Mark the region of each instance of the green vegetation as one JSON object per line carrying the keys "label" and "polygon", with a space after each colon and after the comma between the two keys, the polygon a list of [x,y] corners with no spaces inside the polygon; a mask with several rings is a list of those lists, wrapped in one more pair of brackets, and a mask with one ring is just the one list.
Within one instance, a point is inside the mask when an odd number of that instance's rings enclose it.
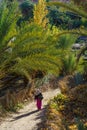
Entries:
{"label": "green vegetation", "polygon": [[46,2],[44,0],[40,0],[37,2],[39,3],[35,5],[34,10],[34,23],[45,28],[46,27],[48,23],[48,19],[46,17],[48,13],[48,10],[46,8]]}
{"label": "green vegetation", "polygon": [[21,3],[19,7],[22,14],[21,14],[19,19],[18,19],[17,23],[20,27],[21,23],[24,23],[22,22],[27,21],[31,22],[33,17],[33,13],[34,5],[30,0],[26,0],[22,3]]}
{"label": "green vegetation", "polygon": [[[9,3],[4,0],[4,1],[0,3],[0,104],[0,113],[6,110],[16,111],[17,109],[22,107],[21,102],[24,102],[25,99],[31,98],[35,88],[41,86],[47,82],[49,83],[49,79],[53,76],[58,78],[65,77],[65,81],[70,82],[69,76],[68,81],[66,77],[71,75],[75,79],[73,83],[71,80],[70,84],[75,83],[74,85],[67,86],[67,84],[62,81],[60,82],[60,86],[62,94],[54,98],[48,106],[47,118],[51,121],[57,119],[55,123],[57,125],[57,129],[69,129],[73,130],[77,128],[76,124],[78,123],[78,129],[85,129],[87,123],[83,120],[84,116],[86,119],[86,112],[83,108],[83,105],[87,110],[87,106],[85,105],[87,102],[84,98],[80,96],[81,93],[86,96],[87,94],[85,90],[87,89],[86,83],[87,81],[86,77],[87,75],[87,64],[86,60],[84,61],[82,54],[86,55],[87,47],[87,42],[79,51],[75,52],[72,51],[72,46],[76,41],[77,38],[82,35],[87,37],[87,27],[86,23],[87,19],[87,14],[83,8],[79,9],[79,7],[71,3],[69,5],[64,3],[56,2],[46,2],[43,0],[39,0],[39,2],[34,4],[29,1],[25,1],[19,6],[17,2],[13,1]],[[84,83],[84,85],[79,86],[76,82],[78,79],[79,83]],[[73,119],[81,117],[82,121],[78,120],[77,122]],[[80,78],[81,74],[85,81],[80,82]],[[72,20],[73,14],[76,14],[75,18],[78,19]],[[55,126],[49,123],[45,125],[51,126],[49,125]],[[61,120],[57,118],[59,116]],[[55,116],[57,113],[57,117]],[[81,122],[83,122],[83,126]]]}
{"label": "green vegetation", "polygon": [[[45,115],[46,117],[44,122],[46,123],[44,125],[42,122],[43,129],[41,126],[42,130],[44,130],[44,126],[46,128],[50,128],[54,130],[58,129],[61,130],[62,127],[62,130],[66,129],[67,130],[86,130],[87,128],[87,117],[86,113],[87,115],[86,109],[87,111],[87,101],[84,102],[84,100],[82,96],[81,95],[81,94],[85,96],[86,93],[84,94],[82,91],[84,89],[87,90],[87,89],[86,85],[82,85],[84,86],[78,86],[73,89],[73,88],[68,90],[68,93],[64,94],[60,94],[56,96],[51,100],[50,101],[48,104],[47,109]],[[77,94],[77,96],[79,97],[75,98]],[[68,85],[67,87],[69,87]],[[81,89],[82,88],[83,88],[82,90]]]}

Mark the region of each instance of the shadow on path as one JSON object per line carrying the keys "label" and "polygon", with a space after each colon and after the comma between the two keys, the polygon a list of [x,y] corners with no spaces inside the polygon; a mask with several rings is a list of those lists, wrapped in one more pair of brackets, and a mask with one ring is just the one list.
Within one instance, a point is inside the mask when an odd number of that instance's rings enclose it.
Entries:
{"label": "shadow on path", "polygon": [[14,118],[13,117],[13,121],[12,119],[11,122],[25,117],[35,113],[39,111],[38,110],[34,110],[34,111],[21,115]]}
{"label": "shadow on path", "polygon": [[[35,120],[41,119],[41,121],[40,122],[36,124],[36,127],[35,128],[37,128],[37,130],[40,130],[44,128],[44,125],[45,125],[45,119],[46,119],[45,113],[46,114],[46,107],[48,106],[46,105],[45,108],[44,107],[42,111],[40,111],[40,113],[38,113],[38,115],[36,116]],[[34,130],[33,128],[32,130]],[[44,130],[46,130],[44,129]],[[35,129],[36,130],[36,129]]]}

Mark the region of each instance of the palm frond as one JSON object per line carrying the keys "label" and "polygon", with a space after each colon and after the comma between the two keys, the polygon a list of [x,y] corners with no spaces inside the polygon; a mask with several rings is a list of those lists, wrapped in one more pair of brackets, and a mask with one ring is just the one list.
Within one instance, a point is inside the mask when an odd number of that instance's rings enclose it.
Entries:
{"label": "palm frond", "polygon": [[[16,63],[11,69],[17,72],[21,71],[20,72],[20,73],[25,72],[29,72],[27,73],[31,74],[31,72],[36,71],[38,70],[47,72],[48,73],[53,73],[57,74],[59,73],[59,69],[61,66],[61,62],[60,58],[58,58],[59,53],[55,46],[55,42],[57,39],[57,37],[55,41],[54,36],[52,33],[46,30],[42,30],[44,29],[36,25],[32,24],[27,26],[26,25],[22,28],[21,29],[13,44],[12,59],[15,59]],[[20,35],[22,34],[22,36]],[[22,33],[21,32],[22,30]]]}
{"label": "palm frond", "polygon": [[52,6],[52,5],[59,6],[71,11],[76,13],[81,16],[87,19],[87,15],[85,11],[83,10],[79,10],[79,8],[78,7],[74,5],[73,7],[73,5],[71,6],[70,4],[66,4],[61,2],[47,2],[47,5]]}
{"label": "palm frond", "polygon": [[72,44],[74,44],[77,38],[77,36],[76,35],[68,34],[64,34],[66,35],[61,35],[59,38],[57,48],[59,48],[65,50],[66,48],[66,50],[70,49]]}
{"label": "palm frond", "polygon": [[16,28],[15,30],[17,19],[17,13],[16,15],[17,7],[16,9],[17,5],[14,1],[14,3],[13,5],[12,3],[10,8],[7,7],[7,3],[5,3],[4,1],[0,3],[0,51],[3,50],[4,50],[4,49],[8,44],[8,43],[14,36],[15,34],[16,36]]}

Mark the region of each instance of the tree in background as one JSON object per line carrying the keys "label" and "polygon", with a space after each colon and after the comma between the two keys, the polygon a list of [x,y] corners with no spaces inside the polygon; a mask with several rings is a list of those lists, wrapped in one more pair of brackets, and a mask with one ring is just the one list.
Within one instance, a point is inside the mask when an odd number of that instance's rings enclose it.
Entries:
{"label": "tree in background", "polygon": [[[75,5],[72,4],[73,3],[66,4],[61,2],[48,2],[47,4],[51,6],[55,5],[56,6],[61,7],[66,10],[68,10],[77,14],[79,15],[77,16],[81,16],[84,20],[85,21],[87,21],[87,16],[86,11],[84,11],[83,7],[79,9],[79,7]],[[83,36],[81,35],[86,36],[87,36],[87,28],[85,27],[86,28],[82,27],[83,28],[78,27],[80,28],[72,30],[67,31],[66,29],[66,31],[62,31],[62,34],[70,33],[74,34],[78,34],[78,36]],[[85,44],[84,48],[80,48],[82,49],[78,52],[77,57],[78,64],[77,62],[78,65],[81,63],[80,58],[83,59],[81,57],[85,50],[86,52],[87,48],[87,44]],[[85,65],[84,63],[82,66],[80,64],[80,68],[85,68],[85,67],[87,63],[87,61]],[[84,69],[83,74],[85,72],[87,76],[87,70]],[[71,4],[73,5],[71,7]]]}
{"label": "tree in background", "polygon": [[61,8],[56,6],[50,6],[52,7],[48,6],[47,9],[48,7],[48,14],[49,22],[52,26],[56,26],[62,29],[70,29],[68,30],[73,29],[79,28],[82,24],[83,25],[82,21],[81,23],[81,17],[75,13],[70,12],[65,10],[61,10]]}
{"label": "tree in background", "polygon": [[47,26],[48,20],[46,16],[47,16],[48,12],[47,7],[46,9],[46,4],[45,0],[39,0],[37,4],[35,5],[34,10],[34,23],[40,26],[45,27]]}
{"label": "tree in background", "polygon": [[22,17],[21,20],[24,21],[30,21],[33,17],[33,10],[34,6],[33,2],[29,0],[25,0],[25,1],[21,3],[19,7],[20,7],[22,13]]}
{"label": "tree in background", "polygon": [[48,11],[48,15],[49,21],[52,26],[57,26],[58,27],[62,25],[63,25],[64,21],[64,14],[58,10],[60,9],[55,6],[49,7],[50,6],[47,7]]}
{"label": "tree in background", "polygon": [[32,2],[30,0],[27,0],[23,1],[23,2],[19,4],[20,14],[20,16],[17,22],[18,27],[19,26],[24,22],[25,22],[25,21],[30,23],[32,21],[33,15],[33,10],[34,6]]}

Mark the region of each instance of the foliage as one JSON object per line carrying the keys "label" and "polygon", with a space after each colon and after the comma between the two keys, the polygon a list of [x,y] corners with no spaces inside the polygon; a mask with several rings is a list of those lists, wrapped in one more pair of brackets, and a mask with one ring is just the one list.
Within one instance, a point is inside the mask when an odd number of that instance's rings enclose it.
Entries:
{"label": "foliage", "polygon": [[[42,30],[44,29],[33,24],[28,25],[24,23],[24,24],[21,25],[21,28],[17,28],[16,30],[16,26],[17,16],[15,12],[16,8],[15,8],[16,6],[13,1],[12,3],[12,7],[8,9],[7,7],[6,9],[6,4],[3,4],[0,9],[1,9],[1,16],[4,16],[2,17],[1,18],[1,31],[4,34],[1,33],[2,36],[0,36],[2,38],[1,41],[1,47],[2,47],[1,51],[4,50],[4,46],[7,48],[8,44],[8,42],[10,46],[8,50],[5,49],[6,50],[2,57],[1,58],[3,62],[1,62],[1,71],[7,68],[9,72],[15,72],[21,74],[19,73],[26,75],[26,76],[29,80],[31,76],[32,78],[32,73],[35,71],[39,70],[44,71],[50,73],[56,73],[56,75],[59,71],[60,63],[61,65],[60,59],[57,58],[58,52],[54,45],[55,39],[53,35],[53,32],[50,32],[48,28],[48,30]],[[14,39],[14,41],[9,42],[13,37]],[[7,30],[5,30],[4,26],[9,26],[5,28],[9,29]],[[13,50],[10,53],[9,49]],[[14,35],[14,31],[15,29],[15,33]],[[13,36],[16,35],[16,37]],[[9,16],[8,18],[6,17]],[[8,21],[8,25],[7,23]],[[7,31],[9,30],[9,32]],[[6,33],[4,32],[6,31]],[[53,52],[52,54],[52,50]],[[7,56],[7,60],[6,58]]]}
{"label": "foliage", "polygon": [[78,130],[86,130],[87,128],[79,118],[76,118],[77,126]]}
{"label": "foliage", "polygon": [[71,34],[65,34],[67,35],[63,35],[59,37],[58,42],[56,45],[56,48],[60,50],[61,54],[60,52],[61,58],[61,60],[63,65],[60,71],[60,74],[65,75],[69,74],[73,74],[76,69],[76,59],[73,54],[71,50],[71,46],[74,42],[75,44],[76,36],[72,35],[73,34],[69,35]]}
{"label": "foliage", "polygon": [[[85,102],[83,103],[87,104],[87,99],[85,97],[87,93],[87,88],[86,84],[82,85],[78,85],[77,87],[71,89],[70,93],[69,91],[69,96],[74,100],[80,101],[81,102]],[[84,95],[84,96],[83,97],[83,95]]]}
{"label": "foliage", "polygon": [[14,38],[12,37],[16,34],[15,25],[16,27],[17,15],[17,7],[16,9],[17,5],[16,3],[12,3],[11,5],[12,6],[8,8],[6,4],[5,2],[4,4],[4,0],[1,4],[0,2],[0,31],[1,29],[0,34],[0,44],[1,48],[0,48],[2,51],[2,47],[3,48],[7,45],[11,38]]}
{"label": "foliage", "polygon": [[86,27],[87,29],[87,19],[86,21],[83,17],[81,20],[81,24],[83,28]]}
{"label": "foliage", "polygon": [[23,103],[19,103],[15,104],[15,106],[10,106],[10,109],[8,110],[16,112],[17,111],[20,109],[23,109]]}
{"label": "foliage", "polygon": [[[43,71],[50,73],[57,73],[59,72],[59,68],[61,64],[60,59],[57,58],[58,52],[55,47],[54,44],[55,40],[53,35],[52,37],[52,32],[46,31],[48,30],[42,30],[44,29],[33,24],[30,25],[24,25],[19,32],[19,35],[17,36],[15,42],[14,40],[14,45],[12,53],[12,59],[16,60],[16,64],[13,66],[13,70],[22,74],[22,73],[26,75],[27,78],[32,77],[32,74],[33,72],[38,70]],[[52,54],[52,50],[53,52]]]}
{"label": "foliage", "polygon": [[11,54],[10,56],[11,52],[10,54],[11,50],[10,45],[11,42],[17,34],[16,28],[16,24],[18,17],[18,10],[17,6],[18,7],[16,2],[12,2],[10,6],[11,7],[8,7],[6,2],[4,1],[0,3],[0,55],[1,53],[0,58],[0,70],[1,74],[6,73],[7,70],[6,68],[6,71],[3,71],[6,66],[4,65],[8,64],[6,63],[10,61],[10,58]]}
{"label": "foliage", "polygon": [[62,59],[63,65],[62,70],[61,71],[63,75],[69,75],[74,73],[76,69],[76,58],[71,54],[69,55],[68,55]]}
{"label": "foliage", "polygon": [[84,0],[84,3],[83,0],[73,0],[71,1],[75,1],[73,2],[79,6],[83,7],[84,10],[87,11],[87,0]]}
{"label": "foliage", "polygon": [[[86,130],[87,126],[87,124],[86,126],[87,120],[85,119],[86,113],[86,108],[87,108],[85,104],[81,105],[83,104],[80,102],[75,101],[77,100],[71,100],[71,98],[67,96],[60,94],[56,96],[52,99],[50,101],[47,107],[46,113],[46,117],[45,124],[43,124],[47,126],[44,128],[52,128],[54,130],[63,128],[61,129],[64,130],[64,129],[71,130],[78,130],[76,129],[81,130],[79,129],[83,130]],[[80,113],[82,112],[83,114]],[[85,110],[83,109],[85,108]],[[83,107],[84,105],[84,108]],[[56,121],[53,121],[54,120]]]}
{"label": "foliage", "polygon": [[[69,3],[70,4],[66,4],[62,2],[49,2],[46,4],[51,6],[54,5],[59,7],[59,6],[66,9],[67,10],[69,10],[76,13],[81,16],[87,19],[87,15],[86,12],[82,9],[81,8],[79,12],[79,6],[78,8],[75,4]],[[72,5],[72,6],[71,7],[71,5]]]}
{"label": "foliage", "polygon": [[48,83],[49,83],[51,77],[52,76],[48,74],[48,75],[43,76],[40,80],[40,78],[37,78],[35,81],[35,86],[38,87],[42,86]]}
{"label": "foliage", "polygon": [[[29,83],[33,83],[33,77],[34,73],[39,72],[37,71],[43,72],[46,74],[53,74],[57,75],[60,73],[60,69],[64,74],[72,74],[75,69],[75,58],[71,54],[70,49],[71,45],[75,42],[75,37],[71,35],[64,35],[70,33],[87,35],[87,30],[83,29],[68,31],[69,30],[64,31],[60,31],[56,28],[53,26],[50,31],[49,27],[47,28],[48,19],[46,17],[48,13],[47,8],[46,10],[46,5],[45,1],[41,0],[40,0],[38,4],[35,5],[34,12],[34,23],[28,24],[26,23],[22,23],[19,28],[16,25],[19,13],[17,11],[17,4],[14,2],[12,2],[11,6],[8,7],[6,3],[1,3],[0,6],[0,20],[1,18],[0,25],[0,40],[1,38],[0,45],[0,53],[1,51],[0,60],[0,73],[4,75],[5,77],[5,73],[14,73],[25,76],[29,82]],[[84,16],[85,20],[87,17],[83,10],[79,13],[79,11],[76,7],[75,9],[71,8],[67,5],[62,4],[62,6],[72,10],[72,11],[76,11],[80,15]],[[63,106],[61,109],[62,110]]]}
{"label": "foliage", "polygon": [[60,94],[59,94],[55,97],[54,97],[53,101],[56,105],[57,103],[57,110],[61,111],[62,110],[64,109],[64,104],[68,102],[69,100],[67,97],[67,96]]}
{"label": "foliage", "polygon": [[47,9],[46,8],[46,4],[45,0],[40,0],[37,2],[39,3],[35,5],[34,10],[34,23],[40,26],[45,27],[47,26],[48,20],[46,17],[48,13]]}
{"label": "foliage", "polygon": [[[59,6],[67,10],[69,10],[73,12],[74,12],[79,15],[85,19],[86,22],[87,19],[87,15],[83,8],[78,9],[80,8],[79,7],[74,5],[72,3],[66,4],[65,4],[61,2],[48,2],[47,5],[52,6],[54,5],[59,7]],[[79,28],[80,30],[80,32],[78,33],[78,31],[76,30],[74,30],[74,34],[75,32],[79,34],[80,35],[82,35],[87,36],[87,29],[83,27],[83,29]],[[85,46],[83,50],[79,53],[77,57],[77,61],[79,62],[79,57],[80,59],[82,52],[83,54],[86,49],[87,51],[87,46]],[[72,6],[70,5],[72,4]],[[84,31],[84,35],[83,33]],[[71,22],[70,21],[70,23],[71,23]],[[68,33],[69,33],[69,32],[68,31]],[[72,32],[71,31],[71,33],[72,33]]]}
{"label": "foliage", "polygon": [[33,17],[33,12],[34,6],[33,2],[30,1],[30,0],[26,0],[19,5],[21,6],[19,6],[22,13],[22,15],[19,19],[17,23],[18,23],[18,25],[22,24],[20,23],[26,21],[31,21],[31,20]]}
{"label": "foliage", "polygon": [[59,8],[61,7],[52,6],[48,6],[48,13],[49,11],[48,15],[49,21],[51,25],[54,25],[63,29],[72,29],[80,27],[82,23],[81,24],[81,20],[80,16],[79,16],[74,13],[66,11],[63,11]]}
{"label": "foliage", "polygon": [[55,6],[51,6],[53,7],[48,6],[48,13],[49,11],[48,15],[49,21],[51,25],[59,26],[59,25],[63,24],[63,13],[59,12],[58,8]]}

